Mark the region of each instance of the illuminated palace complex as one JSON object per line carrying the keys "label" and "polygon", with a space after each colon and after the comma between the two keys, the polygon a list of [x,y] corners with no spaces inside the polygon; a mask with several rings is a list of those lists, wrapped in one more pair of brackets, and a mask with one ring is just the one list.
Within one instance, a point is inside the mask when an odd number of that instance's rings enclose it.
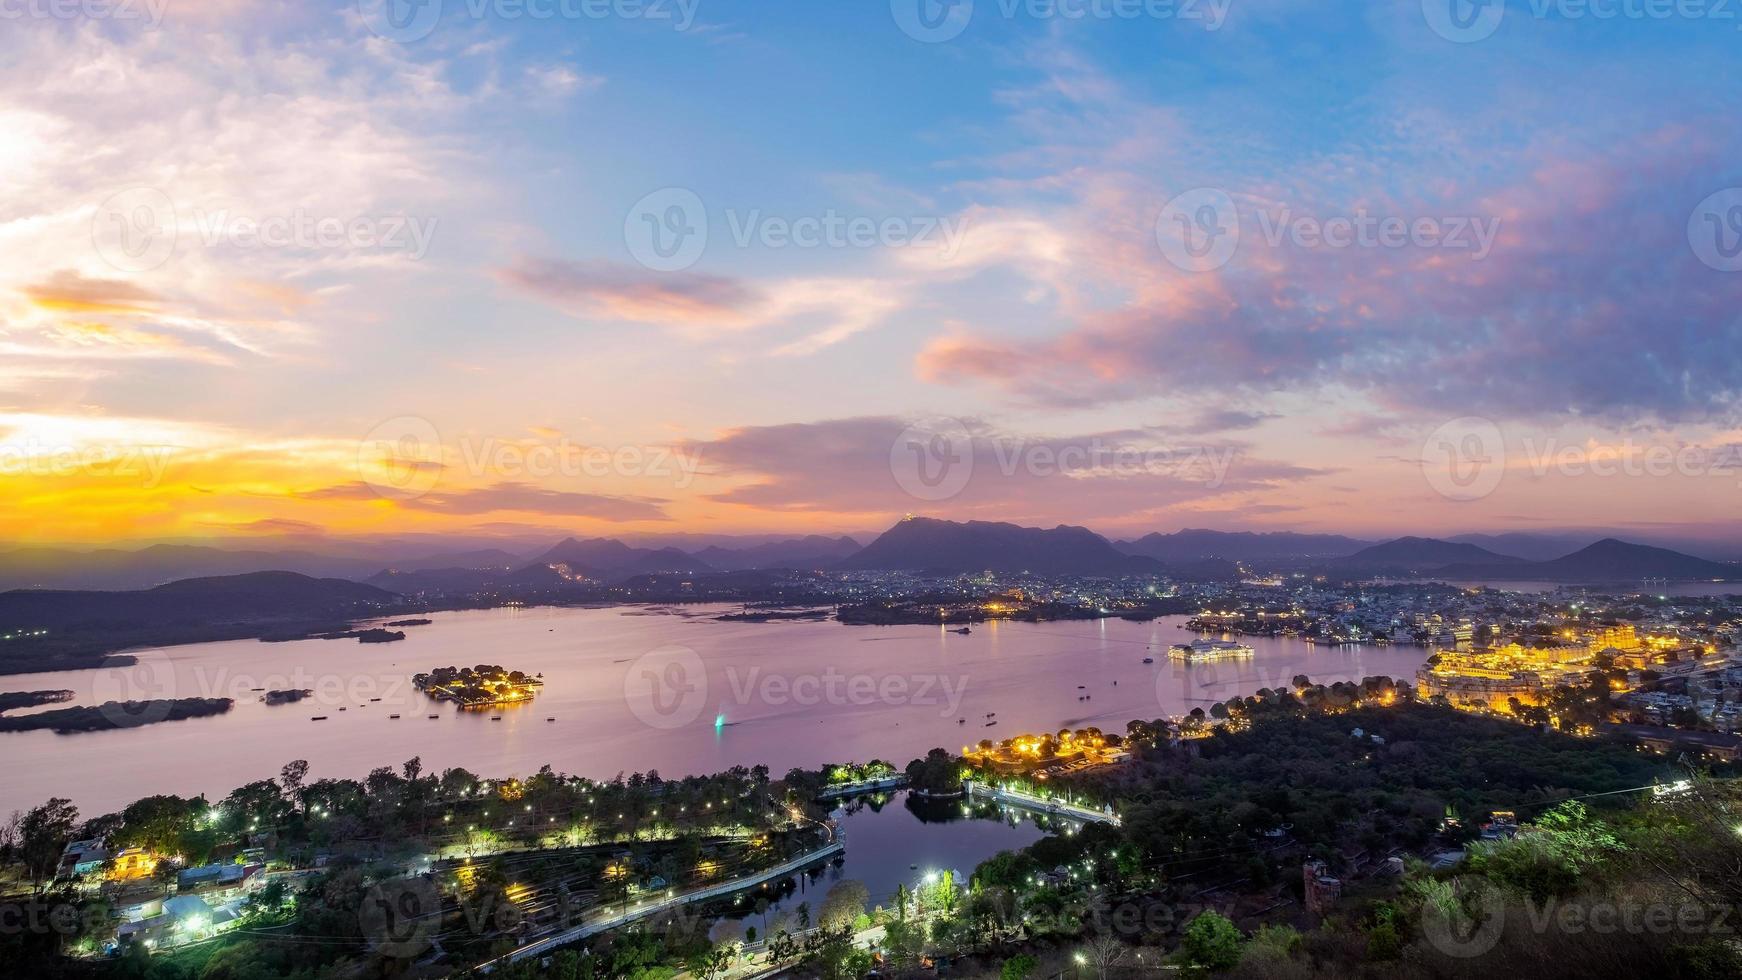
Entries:
{"label": "illuminated palace complex", "polygon": [[1568,632],[1526,644],[1514,641],[1489,649],[1477,651],[1445,651],[1432,658],[1416,675],[1422,697],[1443,696],[1458,707],[1504,709],[1513,698],[1523,705],[1540,705],[1546,693],[1559,685],[1581,685],[1597,668],[1606,667],[1641,670],[1653,667],[1668,652],[1684,644],[1680,640],[1640,636],[1633,626],[1616,626],[1581,634]]}
{"label": "illuminated palace complex", "polygon": [[1102,733],[1097,727],[1074,730],[1061,730],[1054,734],[1023,734],[997,742],[983,740],[974,746],[963,746],[964,760],[974,766],[998,773],[1033,773],[1043,778],[1050,771],[1072,771],[1119,762],[1128,757],[1121,736]]}

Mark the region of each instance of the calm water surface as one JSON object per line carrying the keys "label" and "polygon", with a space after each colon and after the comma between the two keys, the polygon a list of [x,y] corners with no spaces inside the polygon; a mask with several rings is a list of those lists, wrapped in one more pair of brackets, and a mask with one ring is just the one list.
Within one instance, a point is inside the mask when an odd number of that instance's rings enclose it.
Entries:
{"label": "calm water surface", "polygon": [[[1122,732],[1128,720],[1172,715],[1307,674],[1322,683],[1374,674],[1410,677],[1427,654],[1418,647],[1317,647],[1289,639],[1250,638],[1258,655],[1243,661],[1189,666],[1169,661],[1167,646],[1190,638],[1179,617],[1146,622],[987,623],[966,637],[928,626],[850,627],[833,622],[723,623],[713,619],[727,607],[507,609],[434,614],[432,625],[407,628],[407,641],[382,645],[313,640],[278,644],[236,641],[146,651],[135,668],[61,672],[0,678],[0,690],[72,689],[77,705],[129,698],[234,697],[237,707],[226,716],[67,736],[46,732],[0,734],[0,814],[64,795],[91,816],[155,793],[219,797],[240,784],[273,776],[286,761],[306,758],[313,778],[365,776],[370,769],[420,756],[426,772],[460,766],[489,777],[530,774],[546,763],[567,773],[607,779],[621,771],[656,770],[669,777],[763,763],[779,776],[791,767],[883,757],[900,765],[928,750],[1034,730],[1091,725]],[[546,687],[534,703],[493,712],[464,711],[429,699],[410,686],[410,675],[439,666],[481,663],[544,674]],[[315,696],[296,704],[267,707],[255,687],[314,689]]]}
{"label": "calm water surface", "polygon": [[1001,851],[1017,851],[1035,842],[1048,832],[1069,825],[1051,817],[1040,817],[1046,826],[1037,825],[1034,815],[983,804],[965,811],[962,801],[926,801],[899,792],[860,799],[834,813],[848,845],[843,860],[795,876],[789,885],[745,896],[741,912],[726,918],[738,924],[716,929],[715,939],[742,934],[745,925],[754,925],[765,935],[769,930],[752,911],[757,897],[769,898],[768,924],[773,925],[785,916],[795,915],[799,903],[808,903],[814,918],[830,888],[839,881],[855,880],[867,886],[870,905],[892,906],[897,886],[905,883],[911,890],[923,884],[926,874],[953,871],[957,882],[966,882],[977,865]]}

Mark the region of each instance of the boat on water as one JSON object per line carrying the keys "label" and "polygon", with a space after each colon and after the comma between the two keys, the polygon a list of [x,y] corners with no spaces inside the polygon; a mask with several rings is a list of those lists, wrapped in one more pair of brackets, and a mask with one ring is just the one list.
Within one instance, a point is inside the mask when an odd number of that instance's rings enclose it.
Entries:
{"label": "boat on water", "polygon": [[952,630],[950,632],[961,635],[971,635],[972,631],[970,627],[965,626],[960,628]]}
{"label": "boat on water", "polygon": [[1146,657],[1142,659],[1142,663],[1147,664],[1152,664],[1155,662],[1153,657]]}
{"label": "boat on water", "polygon": [[983,727],[993,727],[998,723],[995,721],[987,721]]}
{"label": "boat on water", "polygon": [[327,720],[328,716],[312,716],[310,721],[322,721]]}
{"label": "boat on water", "polygon": [[1193,663],[1252,657],[1256,651],[1250,646],[1239,641],[1200,639],[1187,644],[1174,644],[1170,650],[1170,656],[1174,659]]}

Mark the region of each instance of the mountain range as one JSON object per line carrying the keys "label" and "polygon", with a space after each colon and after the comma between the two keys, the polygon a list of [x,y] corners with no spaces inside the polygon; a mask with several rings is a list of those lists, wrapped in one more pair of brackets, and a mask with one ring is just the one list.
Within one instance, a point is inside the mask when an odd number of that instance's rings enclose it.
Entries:
{"label": "mountain range", "polygon": [[1162,566],[1153,559],[1121,553],[1105,538],[1085,528],[1063,525],[1050,529],[1023,527],[1015,524],[978,521],[960,523],[913,516],[900,522],[867,546],[835,567],[844,570],[900,570],[954,573],[984,571],[1048,574],[1122,574],[1160,571]]}
{"label": "mountain range", "polygon": [[1519,580],[1536,580],[1560,582],[1623,582],[1649,578],[1678,581],[1701,580],[1730,580],[1742,578],[1742,566],[1714,562],[1666,549],[1631,543],[1609,538],[1567,555],[1548,561],[1530,562],[1514,559],[1501,563],[1451,564],[1439,569],[1436,574],[1448,578],[1467,580],[1498,577]]}
{"label": "mountain range", "polygon": [[1663,548],[1606,538],[1593,543],[1573,535],[1465,535],[1444,539],[1409,536],[1376,543],[1341,535],[1189,529],[1114,542],[1086,528],[1064,525],[1048,529],[985,521],[958,522],[916,516],[902,520],[862,548],[854,538],[816,535],[755,540],[740,546],[719,537],[666,537],[687,547],[643,547],[612,538],[568,538],[540,551],[522,552],[488,547],[425,553],[385,564],[370,558],[291,550],[230,550],[188,545],[157,545],[133,551],[31,548],[0,552],[0,591],[20,588],[83,591],[135,591],[183,580],[284,570],[319,579],[343,579],[406,595],[467,594],[494,588],[544,590],[622,581],[651,574],[703,575],[754,570],[904,570],[954,573],[983,571],[1102,575],[1165,573],[1185,577],[1225,579],[1239,573],[1236,562],[1356,576],[1427,574],[1449,578],[1603,582],[1650,578],[1691,580],[1736,577],[1739,567]]}
{"label": "mountain range", "polygon": [[1285,532],[1229,532],[1201,529],[1186,529],[1170,534],[1152,533],[1136,540],[1114,542],[1122,553],[1152,558],[1164,562],[1193,562],[1214,559],[1241,561],[1322,559],[1349,555],[1374,543],[1340,535]]}

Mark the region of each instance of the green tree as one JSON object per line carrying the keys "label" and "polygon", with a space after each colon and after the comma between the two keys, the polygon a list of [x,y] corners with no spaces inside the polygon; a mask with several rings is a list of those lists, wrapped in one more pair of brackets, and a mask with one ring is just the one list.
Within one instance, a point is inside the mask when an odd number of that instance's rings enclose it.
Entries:
{"label": "green tree", "polygon": [[1006,959],[1002,965],[1000,975],[1002,980],[1024,980],[1032,974],[1038,965],[1036,958],[1029,954],[1023,953]]}
{"label": "green tree", "polygon": [[18,828],[18,845],[21,858],[33,884],[39,890],[43,882],[53,875],[65,844],[70,839],[78,818],[78,809],[66,798],[53,798],[45,803],[26,812],[20,820]]}
{"label": "green tree", "polygon": [[1181,965],[1195,971],[1219,972],[1230,969],[1240,961],[1244,945],[1244,936],[1232,921],[1216,912],[1206,910],[1194,918],[1185,930],[1178,952]]}

